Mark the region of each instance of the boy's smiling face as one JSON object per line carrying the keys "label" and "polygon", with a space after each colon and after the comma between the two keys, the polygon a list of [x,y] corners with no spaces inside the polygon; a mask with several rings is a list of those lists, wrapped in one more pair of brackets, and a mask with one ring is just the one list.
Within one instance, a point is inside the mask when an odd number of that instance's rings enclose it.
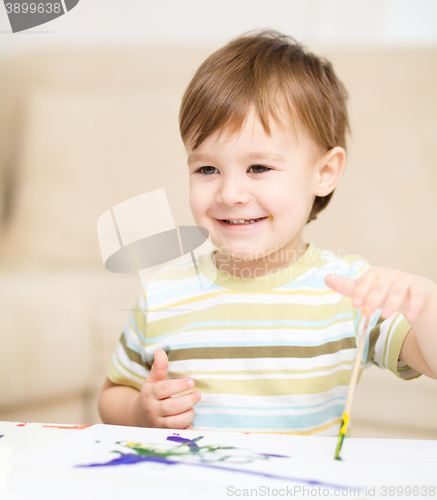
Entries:
{"label": "boy's smiling face", "polygon": [[[306,249],[302,239],[303,230],[308,218],[316,195],[324,196],[333,190],[344,166],[344,149],[334,148],[326,153],[304,133],[298,142],[291,126],[285,133],[273,119],[269,120],[271,136],[266,133],[252,107],[239,133],[231,137],[216,132],[203,141],[195,151],[187,147],[190,182],[190,206],[197,225],[209,230],[213,244],[218,248],[215,258],[218,267],[237,276],[250,277],[261,276],[289,265],[302,255]],[[233,225],[226,223],[223,219],[252,219],[263,218],[253,224]]]}

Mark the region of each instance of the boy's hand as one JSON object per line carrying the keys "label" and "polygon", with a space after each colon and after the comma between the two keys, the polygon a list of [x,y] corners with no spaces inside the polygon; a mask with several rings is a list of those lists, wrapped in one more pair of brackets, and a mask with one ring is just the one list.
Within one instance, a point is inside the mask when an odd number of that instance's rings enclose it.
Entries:
{"label": "boy's hand", "polygon": [[194,416],[193,406],[200,400],[201,396],[200,391],[195,391],[181,396],[171,397],[173,395],[193,388],[195,384],[192,379],[173,379],[167,380],[168,370],[168,359],[164,350],[158,349],[155,353],[154,362],[150,373],[143,385],[140,393],[134,403],[133,410],[133,415],[136,426],[182,429],[189,428]]}
{"label": "boy's hand", "polygon": [[382,267],[373,267],[358,279],[351,279],[331,274],[327,275],[325,279],[326,284],[335,291],[352,298],[352,304],[356,307],[362,308],[363,314],[370,315],[377,309],[382,308],[381,316],[386,319],[397,311],[402,313],[408,321],[412,321],[425,309],[431,294],[431,282],[425,278],[394,269]]}

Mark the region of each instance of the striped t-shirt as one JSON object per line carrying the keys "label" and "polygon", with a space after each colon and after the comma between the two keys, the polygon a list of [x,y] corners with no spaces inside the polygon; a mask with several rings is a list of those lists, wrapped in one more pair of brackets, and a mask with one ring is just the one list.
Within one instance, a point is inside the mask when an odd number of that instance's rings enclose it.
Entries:
{"label": "striped t-shirt", "polygon": [[[194,407],[193,429],[328,435],[333,436],[338,434],[358,343],[358,327],[362,318],[359,310],[352,306],[351,299],[336,292],[325,285],[324,278],[329,272],[355,279],[371,267],[365,260],[355,255],[338,256],[309,244],[306,253],[293,264],[275,273],[251,279],[240,278],[216,268],[211,253],[200,255],[195,265],[189,255],[169,263],[150,278],[145,291],[141,292],[126,324],[108,369],[108,377],[115,383],[140,389],[151,368],[155,350],[161,348],[167,352],[169,363],[169,378],[192,377],[203,398]],[[388,369],[403,379],[416,378],[420,373],[398,360],[403,341],[411,326],[399,312],[384,320],[375,315],[369,327],[361,369],[369,362]]]}

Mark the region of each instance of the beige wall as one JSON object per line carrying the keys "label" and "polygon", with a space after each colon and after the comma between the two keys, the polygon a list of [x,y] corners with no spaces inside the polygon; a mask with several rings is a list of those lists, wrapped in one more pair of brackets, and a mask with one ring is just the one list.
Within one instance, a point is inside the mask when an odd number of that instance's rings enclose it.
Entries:
{"label": "beige wall", "polygon": [[[63,372],[72,396],[91,402],[95,411],[96,388],[104,376],[106,364],[128,312],[141,284],[135,277],[111,276],[103,269],[97,238],[96,221],[100,215],[114,205],[139,194],[164,187],[177,226],[194,224],[188,202],[188,181],[185,152],[179,136],[177,119],[181,96],[198,66],[216,47],[191,48],[137,47],[128,49],[59,50],[18,56],[2,61],[0,85],[0,172],[4,177],[0,196],[8,200],[7,223],[0,228],[3,237],[1,266],[0,343],[8,343],[11,336],[47,337],[56,301],[77,304],[76,313],[69,316],[71,331],[78,330],[76,355],[87,338],[87,377],[80,376],[80,385],[75,385],[74,368],[67,355]],[[437,280],[437,196],[437,138],[437,50],[373,50],[335,51],[321,47],[317,52],[330,58],[349,92],[352,132],[347,169],[327,210],[306,228],[306,240],[328,249],[361,254],[374,265],[392,266]],[[404,435],[423,437],[419,427],[427,429],[427,437],[436,437],[437,408],[437,385],[432,381],[397,381],[394,376],[373,379],[374,368],[360,382],[362,407],[356,419],[378,433],[368,413],[389,425],[392,421]],[[35,361],[35,352],[17,351],[16,356],[9,348],[9,359],[0,359],[3,374],[27,368],[26,356]],[[411,401],[423,389],[422,408],[409,406],[406,414],[392,404],[392,413],[381,414],[381,398],[389,392],[397,403]],[[32,297],[32,317],[24,330],[10,311],[21,311],[22,297]],[[17,387],[14,402],[21,398],[20,417],[26,413],[26,379],[13,379]],[[45,405],[68,396],[54,389],[41,391]],[[50,293],[33,292],[44,272],[51,287]],[[58,364],[57,350],[63,354],[62,345],[54,343],[52,355]],[[381,380],[379,398],[373,397],[375,386]],[[32,379],[37,389],[38,364]],[[49,364],[42,380],[50,379]],[[122,299],[119,284],[127,291]],[[32,406],[38,394],[32,391]],[[90,409],[75,414],[92,414]],[[19,345],[28,345],[24,337]],[[68,286],[73,275],[74,287]],[[10,409],[3,408],[10,419]]]}

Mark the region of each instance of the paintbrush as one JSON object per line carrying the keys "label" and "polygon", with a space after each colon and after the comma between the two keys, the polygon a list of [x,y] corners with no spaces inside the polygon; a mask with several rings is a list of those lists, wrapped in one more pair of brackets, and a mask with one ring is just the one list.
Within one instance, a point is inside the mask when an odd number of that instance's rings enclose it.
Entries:
{"label": "paintbrush", "polygon": [[354,391],[357,381],[366,339],[367,330],[370,318],[368,310],[362,310],[362,312],[365,316],[364,321],[360,323],[361,334],[356,357],[351,376],[346,403],[343,413],[336,451],[334,459],[341,460],[339,456],[347,429],[350,417],[349,417]]}

